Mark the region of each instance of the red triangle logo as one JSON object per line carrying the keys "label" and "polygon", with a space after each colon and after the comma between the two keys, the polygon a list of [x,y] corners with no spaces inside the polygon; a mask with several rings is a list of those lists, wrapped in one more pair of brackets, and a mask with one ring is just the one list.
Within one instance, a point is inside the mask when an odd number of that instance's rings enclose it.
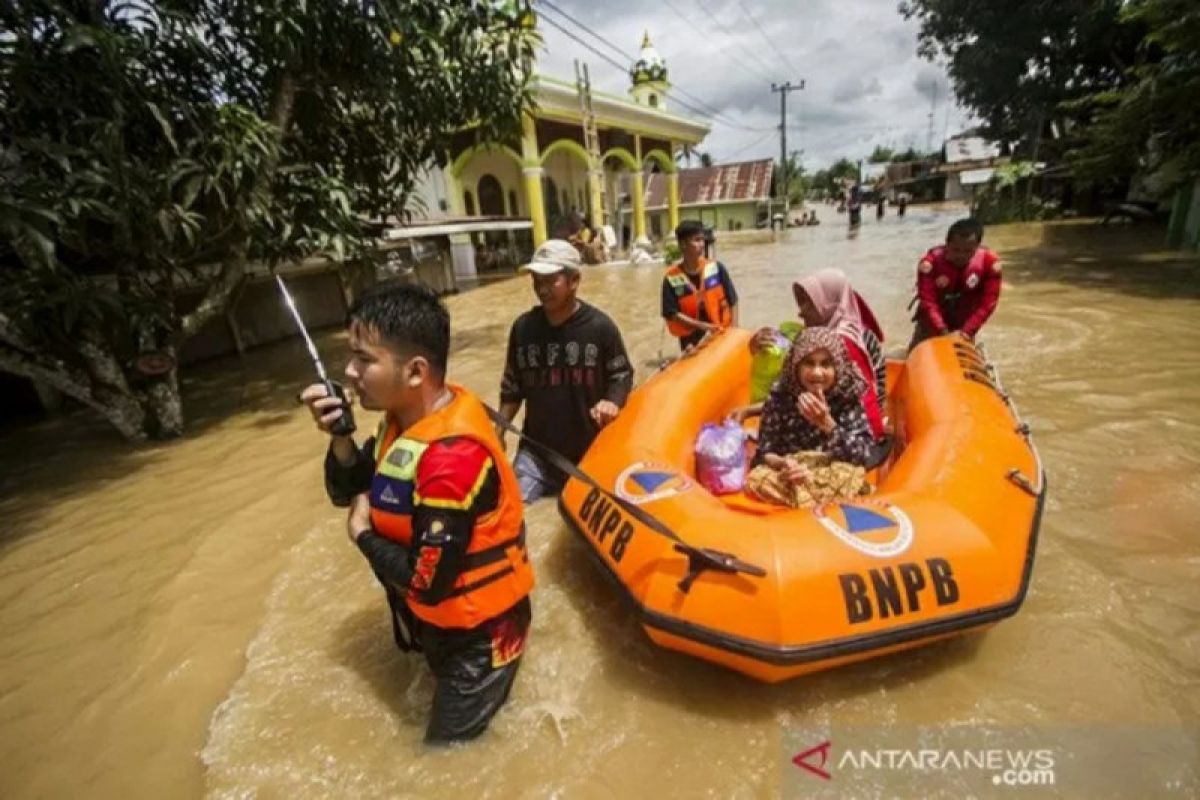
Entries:
{"label": "red triangle logo", "polygon": [[[828,761],[831,744],[829,739],[820,744],[796,755],[792,760],[794,764],[825,780],[831,780],[831,774],[823,768]],[[816,760],[819,755],[819,763],[810,763]]]}

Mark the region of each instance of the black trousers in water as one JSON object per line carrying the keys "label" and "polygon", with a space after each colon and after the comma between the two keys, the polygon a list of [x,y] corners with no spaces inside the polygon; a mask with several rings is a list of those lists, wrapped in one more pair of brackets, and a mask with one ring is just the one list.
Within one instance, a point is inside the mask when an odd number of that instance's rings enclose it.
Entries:
{"label": "black trousers in water", "polygon": [[436,680],[431,717],[424,740],[431,744],[445,744],[473,739],[485,731],[491,720],[507,700],[519,668],[521,655],[497,665],[497,657],[507,647],[517,646],[523,649],[531,621],[531,603],[526,597],[508,611],[470,630],[443,629],[416,620],[403,603],[392,603],[394,632],[398,646],[404,651],[421,650]]}

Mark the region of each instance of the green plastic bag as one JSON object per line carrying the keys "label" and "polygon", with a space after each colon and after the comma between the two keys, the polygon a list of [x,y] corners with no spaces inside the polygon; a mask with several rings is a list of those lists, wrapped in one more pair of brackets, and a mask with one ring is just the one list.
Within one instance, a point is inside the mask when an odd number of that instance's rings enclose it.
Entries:
{"label": "green plastic bag", "polygon": [[776,341],[753,356],[751,370],[751,403],[760,403],[766,399],[773,384],[781,372],[785,360],[792,343],[804,328],[804,324],[794,321],[781,323],[776,332]]}

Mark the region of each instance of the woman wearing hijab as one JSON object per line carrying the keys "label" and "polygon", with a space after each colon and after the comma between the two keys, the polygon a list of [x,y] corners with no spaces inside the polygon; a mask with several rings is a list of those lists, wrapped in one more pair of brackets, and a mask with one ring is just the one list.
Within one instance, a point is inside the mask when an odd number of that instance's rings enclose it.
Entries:
{"label": "woman wearing hijab", "polygon": [[835,460],[860,465],[868,464],[874,448],[874,440],[860,400],[866,384],[857,368],[849,360],[842,335],[830,328],[814,327],[801,333],[792,347],[780,375],[763,406],[755,464],[768,462],[771,455],[783,457],[802,451],[821,451]]}
{"label": "woman wearing hijab", "polygon": [[869,492],[865,469],[874,459],[876,446],[860,400],[865,383],[857,369],[849,360],[842,337],[833,328],[807,328],[792,347],[781,373],[763,407],[763,416],[754,464],[746,480],[746,490],[752,497],[797,508],[853,497]]}
{"label": "woman wearing hijab", "polygon": [[[859,371],[865,387],[860,399],[875,438],[884,437],[886,413],[886,365],[882,350],[883,332],[866,302],[851,286],[845,273],[839,269],[827,268],[802,278],[792,285],[800,316],[807,326],[832,328],[841,336],[849,359]],[[756,352],[775,340],[772,328],[763,328],[756,333],[751,342],[751,351]]]}

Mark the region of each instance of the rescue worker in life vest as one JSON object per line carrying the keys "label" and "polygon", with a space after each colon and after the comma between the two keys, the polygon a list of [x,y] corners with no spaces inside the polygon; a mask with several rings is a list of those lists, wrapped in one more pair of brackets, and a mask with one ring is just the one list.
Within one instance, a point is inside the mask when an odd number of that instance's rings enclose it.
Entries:
{"label": "rescue worker in life vest", "polygon": [[671,334],[679,338],[682,351],[696,344],[710,331],[720,330],[737,324],[737,296],[732,280],[723,264],[705,258],[705,228],[700,221],[684,220],[678,226],[675,232],[682,256],[681,262],[668,268],[662,281],[661,313]]}
{"label": "rescue worker in life vest", "polygon": [[[534,580],[524,541],[523,509],[518,483],[481,402],[465,388],[445,381],[450,337],[449,313],[435,294],[421,287],[383,284],[359,298],[349,312],[350,359],[344,374],[365,409],[385,412],[376,434],[359,447],[351,437],[331,437],[325,464],[326,487],[333,504],[349,508],[348,535],[367,560],[386,592],[397,646],[403,651],[422,651],[437,681],[425,741],[441,743],[470,739],[482,733],[507,698],[517,672],[531,620],[529,596]],[[341,415],[340,400],[328,397],[324,385],[314,384],[301,393],[323,433]]]}

